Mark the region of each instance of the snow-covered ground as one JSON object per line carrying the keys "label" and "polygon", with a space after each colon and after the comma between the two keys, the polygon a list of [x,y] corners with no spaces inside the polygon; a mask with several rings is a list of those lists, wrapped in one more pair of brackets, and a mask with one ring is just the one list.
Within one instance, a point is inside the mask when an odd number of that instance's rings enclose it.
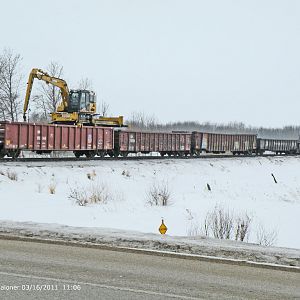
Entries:
{"label": "snow-covered ground", "polygon": [[[249,242],[256,242],[258,228],[263,226],[266,232],[277,232],[276,246],[300,248],[300,157],[274,157],[240,158],[227,158],[174,160],[114,161],[54,163],[3,163],[0,167],[0,220],[64,224],[72,226],[110,228],[151,233],[158,233],[158,228],[163,217],[168,228],[167,234],[171,236],[184,236],[201,232],[205,217],[217,205],[238,215],[248,214],[251,218]],[[71,189],[91,191],[94,187],[104,188],[107,198],[105,203],[80,206],[69,198]],[[151,206],[148,201],[147,193],[152,186],[162,182],[167,185],[171,194],[168,206]],[[16,174],[18,180],[12,180],[7,177]],[[275,176],[277,183],[275,183],[271,173]],[[56,192],[50,195],[50,188]],[[207,189],[210,184],[211,192]]]}
{"label": "snow-covered ground", "polygon": [[215,261],[229,263],[236,263],[242,265],[268,265],[273,268],[282,269],[280,266],[285,266],[283,270],[292,270],[300,272],[300,250],[287,248],[259,246],[255,244],[196,236],[190,237],[177,237],[132,231],[125,231],[117,229],[85,227],[74,227],[56,224],[25,222],[0,221],[0,234],[2,239],[13,239],[29,241],[46,241],[49,243],[61,243],[71,245],[84,246],[109,249],[115,249],[115,247],[122,251],[133,251],[139,253],[141,249],[143,253],[158,255],[178,255],[191,258],[191,256],[197,259]]}

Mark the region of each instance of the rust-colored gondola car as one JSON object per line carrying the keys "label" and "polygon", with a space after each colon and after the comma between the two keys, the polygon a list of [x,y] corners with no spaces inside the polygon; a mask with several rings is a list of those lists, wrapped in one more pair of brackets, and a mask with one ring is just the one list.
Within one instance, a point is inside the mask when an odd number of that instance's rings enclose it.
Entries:
{"label": "rust-colored gondola car", "polygon": [[113,151],[114,142],[113,137],[114,133],[112,128],[102,127],[81,127],[69,125],[40,124],[36,123],[14,122],[0,122],[0,156],[4,157],[6,155],[10,157],[15,157],[19,156],[21,150],[26,150],[33,151],[39,154],[46,153],[50,153],[53,151],[72,151],[78,157],[81,155],[86,155],[87,157],[91,157],[95,155],[104,155],[110,151]]}
{"label": "rust-colored gondola car", "polygon": [[236,154],[250,154],[256,152],[256,135],[252,134],[226,134],[212,133],[196,132],[192,132],[192,153],[199,156],[201,152],[212,153],[223,153],[230,152],[235,155]]}
{"label": "rust-colored gondola car", "polygon": [[261,155],[266,151],[269,151],[274,152],[277,154],[294,154],[298,153],[299,140],[270,139],[257,138],[257,153]]}
{"label": "rust-colored gondola car", "polygon": [[174,133],[152,132],[128,131],[115,131],[115,156],[121,155],[126,156],[130,153],[144,153],[157,152],[161,154],[162,156],[167,155],[171,156],[172,155],[184,156],[190,154],[191,144],[191,133]]}

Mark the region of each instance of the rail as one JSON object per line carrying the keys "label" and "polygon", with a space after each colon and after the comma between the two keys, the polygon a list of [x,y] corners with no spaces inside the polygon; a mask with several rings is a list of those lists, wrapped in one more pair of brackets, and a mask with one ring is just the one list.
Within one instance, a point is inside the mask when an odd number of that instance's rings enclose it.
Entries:
{"label": "rail", "polygon": [[234,159],[250,158],[265,157],[269,157],[300,156],[299,154],[288,154],[290,155],[281,154],[283,155],[269,154],[259,156],[255,155],[243,155],[239,156],[227,155],[206,155],[198,157],[196,156],[179,157],[170,156],[172,157],[164,156],[166,157],[158,156],[139,156],[117,157],[96,157],[90,158],[82,157],[78,158],[74,157],[38,157],[32,158],[34,157],[26,158],[4,158],[0,159],[0,163],[13,162],[72,162],[96,161],[114,161],[147,160],[177,160],[177,159],[181,160],[202,159],[221,159],[225,158]]}

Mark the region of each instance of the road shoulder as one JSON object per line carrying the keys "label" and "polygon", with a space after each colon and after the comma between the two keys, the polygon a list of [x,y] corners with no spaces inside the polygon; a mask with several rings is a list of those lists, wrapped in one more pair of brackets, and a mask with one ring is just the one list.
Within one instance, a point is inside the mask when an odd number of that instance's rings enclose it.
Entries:
{"label": "road shoulder", "polygon": [[223,240],[218,240],[199,236],[195,237],[172,237],[167,235],[151,234],[102,228],[73,227],[64,225],[26,222],[22,222],[0,221],[0,238],[3,239],[41,242],[42,243],[51,243],[93,248],[97,248],[140,253],[152,255],[173,257],[172,256],[180,257],[184,259],[195,259],[205,261],[212,261],[218,263],[224,263],[250,266],[300,272],[300,249],[295,249],[272,247],[265,247],[254,244]]}

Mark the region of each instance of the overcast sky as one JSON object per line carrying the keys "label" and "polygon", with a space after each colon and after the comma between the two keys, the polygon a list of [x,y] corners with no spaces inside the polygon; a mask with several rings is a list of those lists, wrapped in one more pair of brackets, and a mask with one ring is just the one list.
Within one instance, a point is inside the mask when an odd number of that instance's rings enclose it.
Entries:
{"label": "overcast sky", "polygon": [[52,61],[56,61],[64,66],[64,76],[71,88],[75,88],[79,80],[84,77],[90,78],[99,99],[103,99],[110,104],[111,111],[116,115],[130,116],[132,111],[142,111],[148,114],[154,114],[161,122],[192,120],[218,122],[241,121],[249,125],[280,126],[289,124],[300,125],[300,1],[284,0],[219,1],[155,0],[144,1],[58,0],[45,1],[35,0],[10,0],[1,2],[0,35],[0,50],[7,46],[23,56],[23,73],[27,77],[32,67],[44,68]]}

